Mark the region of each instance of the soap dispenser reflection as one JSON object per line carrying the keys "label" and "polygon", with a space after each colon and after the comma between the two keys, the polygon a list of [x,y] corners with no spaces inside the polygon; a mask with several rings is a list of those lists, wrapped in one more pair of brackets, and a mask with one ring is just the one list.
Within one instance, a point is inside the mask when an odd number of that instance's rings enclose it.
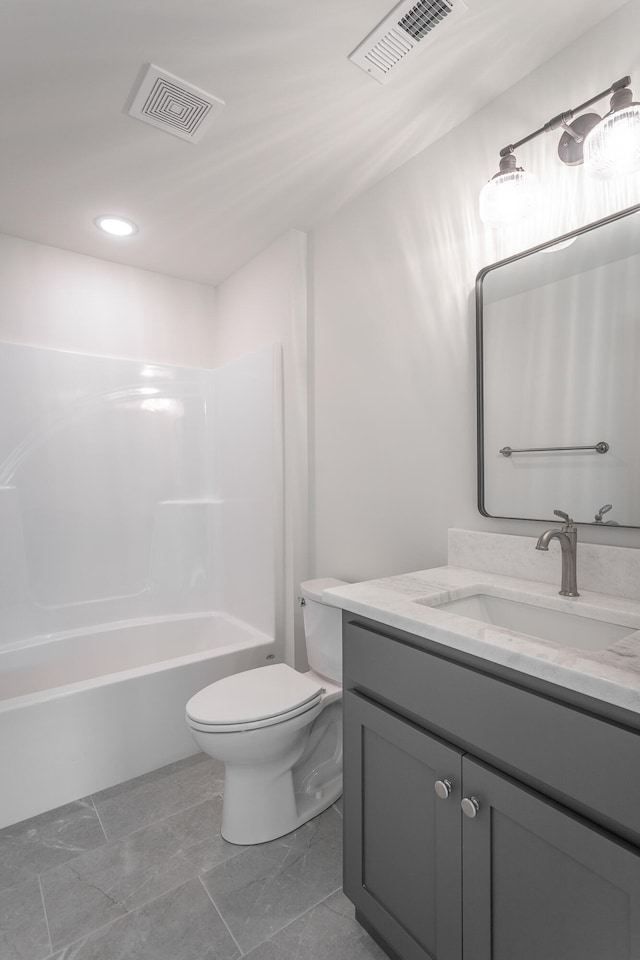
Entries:
{"label": "soap dispenser reflection", "polygon": [[612,509],[612,504],[606,504],[601,507],[597,513],[594,518],[594,523],[598,524],[607,525],[619,525],[618,521],[612,520],[603,521],[603,515]]}

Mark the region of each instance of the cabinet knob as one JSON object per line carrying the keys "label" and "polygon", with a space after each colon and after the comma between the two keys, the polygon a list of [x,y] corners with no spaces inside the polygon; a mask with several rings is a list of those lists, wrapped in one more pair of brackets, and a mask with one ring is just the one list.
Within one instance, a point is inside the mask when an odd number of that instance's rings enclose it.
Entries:
{"label": "cabinet knob", "polygon": [[450,795],[452,788],[451,780],[445,779],[443,780],[437,780],[434,785],[434,789],[437,796],[441,799],[446,800]]}
{"label": "cabinet knob", "polygon": [[480,808],[480,804],[475,796],[463,798],[461,802],[461,808],[464,815],[470,818],[475,818]]}

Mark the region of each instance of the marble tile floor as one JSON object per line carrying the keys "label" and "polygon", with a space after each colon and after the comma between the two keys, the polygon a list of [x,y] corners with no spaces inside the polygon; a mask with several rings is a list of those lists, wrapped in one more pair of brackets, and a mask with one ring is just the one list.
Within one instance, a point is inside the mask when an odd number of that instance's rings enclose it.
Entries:
{"label": "marble tile floor", "polygon": [[237,960],[384,960],[384,954],[355,921],[353,908],[341,891],[342,859],[342,822],[340,802],[285,838],[252,847],[235,846],[221,839],[219,832],[223,786],[222,765],[201,754],[187,759],[0,831],[0,960]]}

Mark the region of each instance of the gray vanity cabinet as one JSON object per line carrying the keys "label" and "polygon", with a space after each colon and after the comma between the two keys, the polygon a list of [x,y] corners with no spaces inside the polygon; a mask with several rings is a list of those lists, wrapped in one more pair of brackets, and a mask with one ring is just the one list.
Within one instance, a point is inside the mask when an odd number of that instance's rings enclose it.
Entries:
{"label": "gray vanity cabinet", "polygon": [[[634,960],[640,959],[640,847],[628,839],[636,836],[640,801],[640,732],[588,715],[585,711],[559,704],[536,694],[399,639],[410,635],[385,636],[378,626],[344,617],[345,672],[344,717],[345,744],[344,826],[345,830],[345,893],[355,904],[358,918],[393,958],[409,960]],[[552,714],[551,738],[543,726],[547,707]],[[618,833],[612,829],[614,814],[620,818]],[[609,777],[620,763],[618,779]],[[585,798],[592,817],[585,817]]]}
{"label": "gray vanity cabinet", "polygon": [[478,814],[472,820],[462,816],[464,897],[463,918],[465,960],[608,960],[630,960],[640,957],[640,851],[631,850],[612,836],[602,833],[558,806],[466,757],[462,760],[464,792],[478,799]]}
{"label": "gray vanity cabinet", "polygon": [[[461,753],[420,729],[358,695],[347,691],[344,695],[345,763],[344,818],[348,854],[345,858],[344,891],[354,902],[359,913],[386,943],[393,946],[402,960],[459,960],[461,954],[460,807]],[[451,803],[440,801],[433,790],[435,781],[452,783]]]}

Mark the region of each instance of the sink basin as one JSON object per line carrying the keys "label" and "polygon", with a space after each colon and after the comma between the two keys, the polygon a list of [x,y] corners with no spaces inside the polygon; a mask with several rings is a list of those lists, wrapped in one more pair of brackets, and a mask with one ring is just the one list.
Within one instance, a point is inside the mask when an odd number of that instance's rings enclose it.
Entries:
{"label": "sink basin", "polygon": [[577,612],[569,613],[551,608],[505,598],[487,593],[475,593],[465,597],[437,604],[428,603],[438,609],[535,638],[551,641],[557,644],[593,651],[605,649],[617,641],[636,632],[638,628],[626,626],[606,620],[596,619]]}

